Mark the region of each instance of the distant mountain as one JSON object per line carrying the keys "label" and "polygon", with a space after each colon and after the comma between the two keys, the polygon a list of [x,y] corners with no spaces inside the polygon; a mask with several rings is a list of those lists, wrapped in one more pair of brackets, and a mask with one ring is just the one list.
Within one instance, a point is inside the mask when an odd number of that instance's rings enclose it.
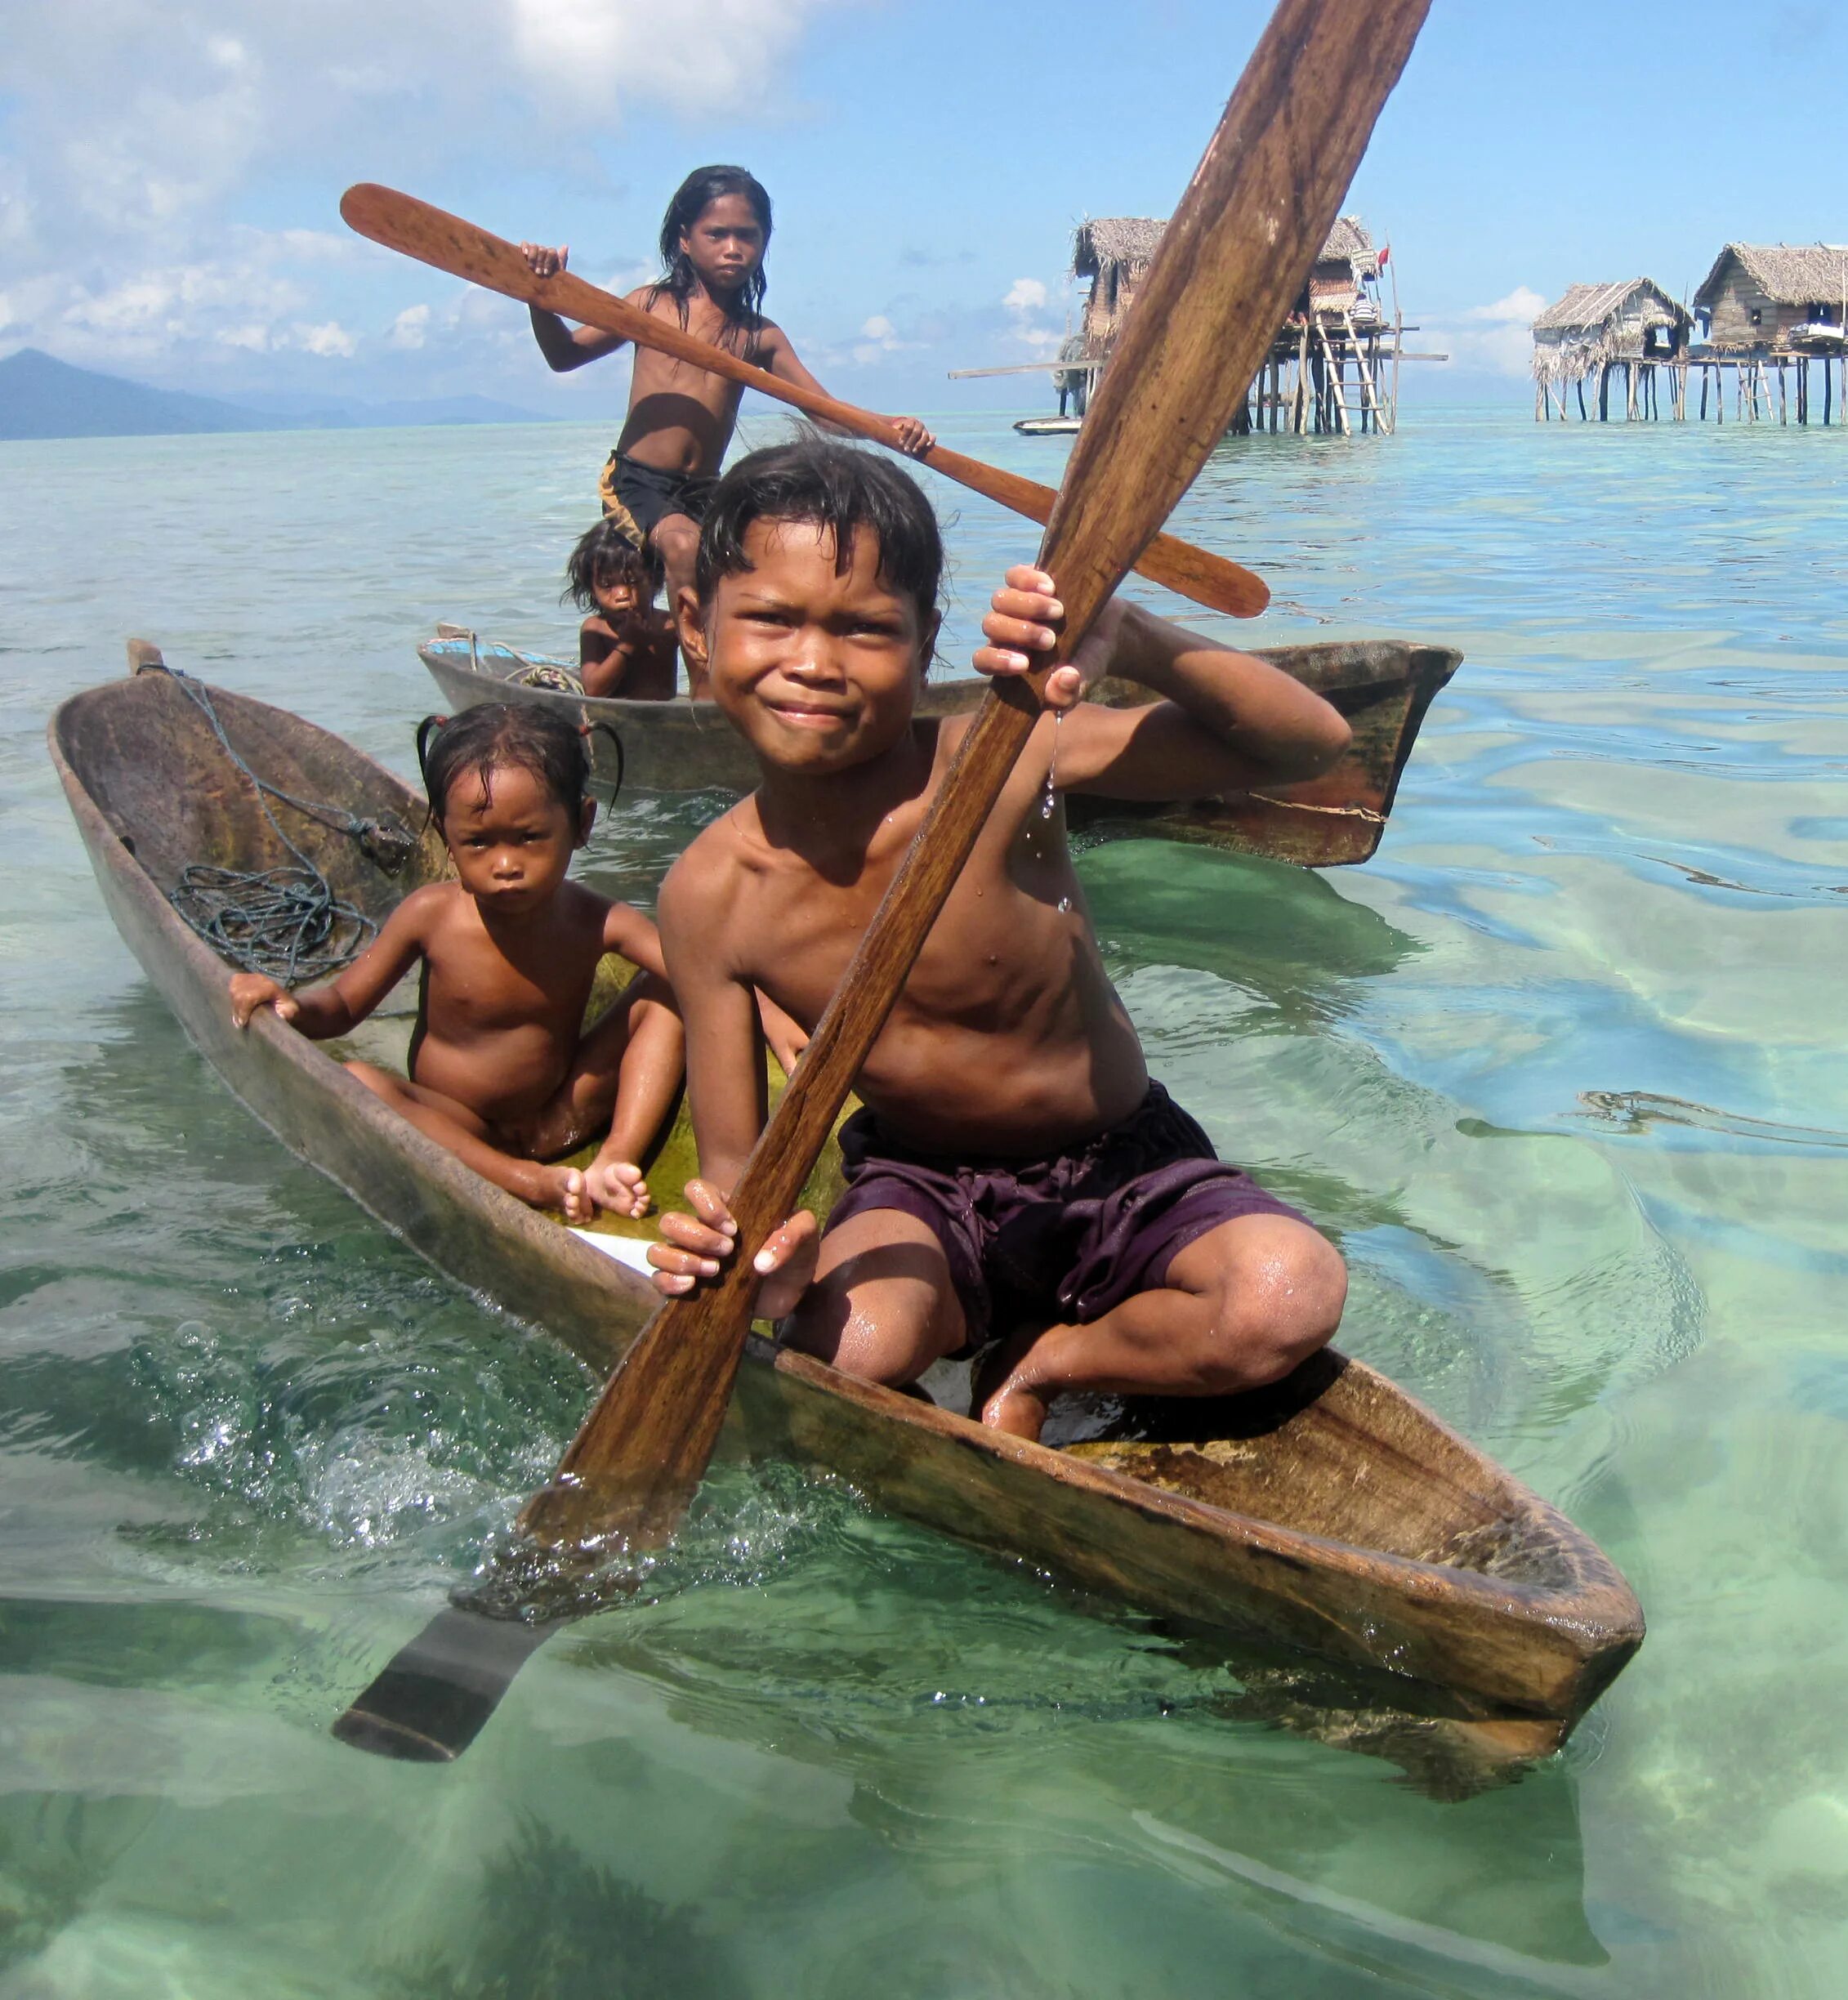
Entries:
{"label": "distant mountain", "polygon": [[214,399],[157,390],[121,378],[74,367],[29,347],[0,361],[0,440],[248,431],[275,427],[274,419]]}
{"label": "distant mountain", "polygon": [[62,363],[38,350],[27,347],[0,361],[0,440],[240,432],[293,429],[428,426],[550,421],[533,412],[474,395],[372,404],[314,395],[252,396],[246,404],[163,390]]}

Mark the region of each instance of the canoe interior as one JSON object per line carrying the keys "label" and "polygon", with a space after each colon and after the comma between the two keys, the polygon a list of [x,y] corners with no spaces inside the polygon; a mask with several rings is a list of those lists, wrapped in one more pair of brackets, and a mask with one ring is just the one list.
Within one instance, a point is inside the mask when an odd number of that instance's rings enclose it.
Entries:
{"label": "canoe interior", "polygon": [[[1354,742],[1337,766],[1314,780],[1232,798],[1145,806],[1068,794],[1069,820],[1094,838],[1160,837],[1318,867],[1357,864],[1376,851],[1404,770],[1430,705],[1455,672],[1462,656],[1451,649],[1398,641],[1341,641],[1261,650],[1259,654],[1324,695],[1350,721]],[[744,792],[756,781],[748,752],[708,704],[587,697],[521,684],[534,667],[566,668],[566,663],[488,641],[465,627],[445,624],[418,654],[446,699],[458,708],[495,699],[557,706],[573,718],[607,721],[624,742],[627,781],[647,790]],[[926,682],[920,712],[937,716],[965,712],[980,703],[986,683],[967,676]],[[1126,681],[1104,679],[1091,690],[1091,699],[1117,707],[1146,704],[1148,691]],[[612,785],[618,775],[614,752],[600,735],[591,739],[600,781]]]}
{"label": "canoe interior", "polygon": [[[250,869],[294,866],[293,856],[258,806],[253,789],[227,757],[208,718],[168,675],[154,670],[108,692],[114,699],[68,703],[59,716],[59,744],[123,847],[167,896],[190,864]],[[413,890],[452,873],[442,841],[427,821],[424,800],[325,731],[214,686],[210,697],[232,746],[265,780],[301,800],[377,822],[386,837],[366,842],[273,798],[269,806],[288,837],[320,868],[336,894],[378,923]]]}
{"label": "canoe interior", "polygon": [[[752,1449],[780,1450],[830,1467],[894,1510],[1155,1609],[1174,1621],[1306,1646],[1350,1670],[1376,1658],[1402,1697],[1379,1711],[1418,1711],[1405,1676],[1447,1690],[1435,1712],[1467,1720],[1471,1769],[1551,1749],[1640,1642],[1641,1618],[1623,1579],[1590,1540],[1419,1404],[1360,1363],[1328,1351],[1269,1391],[1237,1399],[1069,1401],[1056,1412],[1047,1452],[1004,1442],[966,1422],[966,1369],[935,1371],[923,1404],[757,1343],[739,1398]],[[54,719],[51,737],[100,881],[143,873],[164,895],[189,862],[261,867],[288,857],[202,714],[169,675],[150,672],[71,699]],[[493,1293],[499,1271],[514,1310],[533,1310],[583,1352],[638,1326],[647,1295],[627,1273],[607,1277],[565,1230],[490,1190],[446,1154],[405,1193],[381,1198],[354,1159],[429,1146],[356,1086],[348,1093],[373,1153],[337,1158],[257,1100],[235,1066],[259,1052],[250,1037],[224,1033],[221,976],[209,972],[203,1013],[130,935],[200,1046],[272,1127],[438,1262]],[[415,793],[331,734],[283,712],[214,688],[212,697],[232,743],[257,771],[288,792],[396,829],[402,839],[368,846],[272,801],[276,816],[342,895],[380,921],[408,890],[446,875],[449,864]],[[430,1183],[446,1177],[493,1227],[418,1230]],[[647,1168],[658,1198],[688,1176],[694,1154],[684,1109]],[[335,1054],[278,1030],[288,1060],[319,1098],[339,1096]],[[403,1065],[410,982],[353,1049]],[[1301,1672],[1271,1679],[1276,1720],[1307,1728]],[[832,1149],[809,1193],[824,1213],[839,1183]],[[188,934],[168,954],[212,965]],[[605,1223],[623,1234],[651,1234],[649,1223]],[[1257,1609],[1229,1607],[1249,1582]],[[610,989],[627,972],[614,959],[604,969]],[[1371,1734],[1401,1743],[1404,1733],[1381,1723]]]}

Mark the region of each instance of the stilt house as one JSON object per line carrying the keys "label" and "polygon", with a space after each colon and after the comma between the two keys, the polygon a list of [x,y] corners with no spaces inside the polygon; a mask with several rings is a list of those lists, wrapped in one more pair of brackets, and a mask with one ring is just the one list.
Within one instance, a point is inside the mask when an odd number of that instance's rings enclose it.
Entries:
{"label": "stilt house", "polygon": [[[1383,259],[1358,217],[1339,217],[1312,269],[1309,281],[1253,384],[1257,399],[1234,426],[1295,430],[1391,430],[1396,396],[1387,385],[1386,364],[1395,361],[1398,327],[1380,305],[1378,288]],[[1154,218],[1087,219],[1075,233],[1072,275],[1091,280],[1078,333],[1061,350],[1060,360],[1096,373],[1107,360],[1125,315],[1158,245],[1165,223]],[[1058,377],[1062,412],[1069,386],[1082,414],[1090,384],[1074,372]]]}
{"label": "stilt house", "polygon": [[1841,342],[1848,297],[1848,245],[1756,245],[1734,243],[1725,245],[1694,298],[1704,337],[1716,352],[1752,351],[1773,355],[1815,350],[1816,339]]}
{"label": "stilt house", "polygon": [[1556,397],[1563,416],[1568,387],[1576,388],[1580,415],[1585,416],[1584,384],[1595,374],[1600,382],[1600,416],[1607,413],[1609,372],[1621,364],[1627,372],[1658,362],[1675,362],[1685,355],[1693,325],[1692,315],[1652,279],[1642,276],[1628,281],[1573,285],[1533,323],[1533,372],[1537,385],[1537,417],[1547,414],[1548,396]]}

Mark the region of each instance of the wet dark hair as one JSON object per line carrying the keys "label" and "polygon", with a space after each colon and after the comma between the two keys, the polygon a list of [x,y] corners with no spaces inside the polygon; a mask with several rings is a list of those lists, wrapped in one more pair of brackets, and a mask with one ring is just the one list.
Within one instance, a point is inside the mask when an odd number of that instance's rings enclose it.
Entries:
{"label": "wet dark hair", "polygon": [[452,717],[430,716],[418,726],[417,753],[433,819],[440,828],[452,789],[459,779],[478,774],[486,788],[493,770],[516,766],[529,771],[576,824],[580,819],[591,768],[587,736],[572,721],[536,703],[486,703],[467,709]]}
{"label": "wet dark hair", "polygon": [[[699,167],[687,176],[672,197],[663,219],[658,244],[663,273],[653,288],[655,298],[664,294],[676,300],[683,328],[688,322],[688,303],[698,275],[680,242],[712,202],[730,194],[742,195],[750,204],[762,230],[766,249],[772,231],[772,207],[767,191],[748,170],[734,165],[718,164]],[[747,333],[757,330],[767,282],[761,258],[741,290],[741,310],[732,317]]]}
{"label": "wet dark hair", "polygon": [[789,443],[754,452],[737,462],[721,478],[705,516],[695,564],[695,588],[703,612],[709,609],[721,579],[752,569],[743,544],[752,525],[764,520],[805,522],[828,532],[834,540],[836,573],[844,574],[852,564],[855,536],[864,529],[877,540],[879,580],[891,590],[913,599],[924,626],[936,615],[944,558],[940,529],[928,499],[914,480],[891,459],[810,433]]}
{"label": "wet dark hair", "polygon": [[565,566],[565,586],[560,595],[588,614],[600,611],[596,586],[627,581],[634,584],[645,603],[653,603],[662,578],[662,562],[650,545],[640,551],[610,517],[603,517],[586,531],[574,545]]}

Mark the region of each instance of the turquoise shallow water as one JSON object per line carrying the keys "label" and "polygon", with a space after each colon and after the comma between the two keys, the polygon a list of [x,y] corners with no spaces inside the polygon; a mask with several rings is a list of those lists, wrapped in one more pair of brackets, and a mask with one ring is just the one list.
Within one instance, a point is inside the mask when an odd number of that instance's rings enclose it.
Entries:
{"label": "turquoise shallow water", "polygon": [[[1517,413],[1412,410],[1395,440],[1249,440],[1214,460],[1178,525],[1265,569],[1278,595],[1262,638],[1392,632],[1458,645],[1466,664],[1433,712],[1377,860],[1332,876],[1131,842],[1084,861],[1097,925],[1157,1068],[1222,1144],[1338,1232],[1356,1277],[1344,1343],[1401,1378],[1598,1536],[1645,1598],[1650,1640],[1561,1758],[1510,1791],[1444,1806],[1377,1763],[1216,1714],[1239,1665],[1188,1658],[1134,1617],[1093,1618],[1044,1585],[886,1520],[796,1468],[725,1469],[663,1590],[552,1642],[466,1761],[448,1771],[382,1765],[333,1744],[326,1723],[461,1575],[570,1434],[591,1384],[560,1350],[454,1291],[257,1127],[194,1055],[109,926],[42,752],[43,719],[61,694],[118,672],[125,632],[156,637],[172,662],[301,711],[408,770],[410,721],[435,703],[410,645],[440,615],[519,641],[564,642],[553,579],[607,440],[579,427],[0,445],[0,766],[6,1029],[0,1155],[0,2000],[57,1995],[1061,1995],[1422,1993],[1775,1996],[1833,1993],[1848,1954],[1848,1347],[1839,1297],[1848,1256],[1848,1074],[1840,1051],[1848,868],[1848,578],[1839,549],[1848,438],[1818,431],[1537,428]],[[960,595],[945,652],[964,656],[988,579],[1033,542],[982,503],[946,493]],[[690,824],[638,800],[589,857],[598,880],[645,898]],[[963,419],[949,440],[1053,479],[1063,448]]]}

